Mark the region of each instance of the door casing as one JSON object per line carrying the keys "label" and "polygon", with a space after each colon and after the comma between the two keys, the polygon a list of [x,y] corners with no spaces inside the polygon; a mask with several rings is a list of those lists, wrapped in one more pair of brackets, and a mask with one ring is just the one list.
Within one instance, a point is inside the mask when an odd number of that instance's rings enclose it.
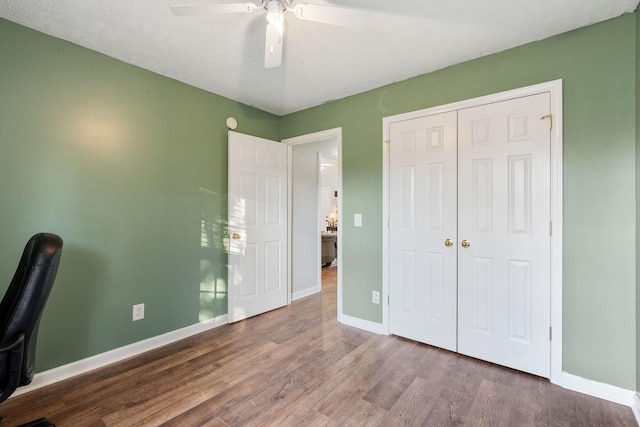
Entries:
{"label": "door casing", "polygon": [[548,92],[550,95],[552,120],[553,126],[551,130],[551,210],[550,217],[552,222],[551,249],[551,275],[550,279],[551,293],[551,325],[552,329],[551,352],[551,383],[560,384],[562,380],[562,163],[562,79],[453,103],[383,118],[383,138],[382,142],[383,158],[383,225],[383,300],[388,302],[382,305],[382,332],[389,335],[389,308],[388,304],[389,292],[389,232],[388,221],[390,209],[389,200],[389,153],[388,148],[391,123],[473,107]]}

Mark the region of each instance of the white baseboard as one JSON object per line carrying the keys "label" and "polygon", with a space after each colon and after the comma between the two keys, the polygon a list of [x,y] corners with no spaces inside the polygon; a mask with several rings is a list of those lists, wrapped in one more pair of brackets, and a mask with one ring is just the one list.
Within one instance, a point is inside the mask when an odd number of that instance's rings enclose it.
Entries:
{"label": "white baseboard", "polygon": [[36,374],[31,384],[18,388],[11,397],[20,395],[34,390],[108,365],[177,341],[228,323],[228,317],[226,314],[221,316],[157,336],[137,342],[77,361]]}
{"label": "white baseboard", "polygon": [[587,379],[565,372],[562,373],[562,387],[589,395],[631,407],[633,409],[637,397],[636,392],[611,385]]}
{"label": "white baseboard", "polygon": [[636,419],[637,424],[640,426],[640,397],[639,393],[635,393],[633,401],[633,405],[631,407],[632,410]]}
{"label": "white baseboard", "polygon": [[338,322],[374,333],[378,334],[383,335],[383,325],[380,323],[373,322],[361,319],[343,314],[338,314]]}
{"label": "white baseboard", "polygon": [[315,294],[321,292],[321,286],[317,285],[310,288],[305,289],[295,292],[292,293],[292,301],[293,301]]}

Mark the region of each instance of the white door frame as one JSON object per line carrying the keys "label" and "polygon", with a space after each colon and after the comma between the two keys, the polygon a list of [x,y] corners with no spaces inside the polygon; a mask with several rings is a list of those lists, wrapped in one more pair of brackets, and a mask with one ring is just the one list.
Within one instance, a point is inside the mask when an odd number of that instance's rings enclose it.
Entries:
{"label": "white door frame", "polygon": [[389,153],[387,145],[390,137],[390,123],[467,108],[548,92],[550,93],[550,109],[553,125],[551,132],[551,211],[550,215],[552,223],[551,250],[551,299],[550,303],[552,335],[551,348],[551,383],[561,384],[562,380],[562,229],[562,152],[562,79],[548,82],[476,98],[383,118],[383,137],[382,141],[383,159],[383,218],[387,218],[383,223],[383,296],[387,304],[382,305],[383,333],[389,335],[389,308],[388,304],[389,288],[389,232],[388,221],[390,209],[389,202]]}
{"label": "white door frame", "polygon": [[[292,146],[318,141],[330,139],[336,139],[337,143],[338,159],[338,224],[342,224],[342,160],[342,127],[334,128],[290,138],[284,139],[280,142],[289,145],[289,165],[288,169],[289,177],[289,208],[288,216],[291,220],[293,207],[292,192]],[[342,294],[341,290],[342,282],[342,227],[338,226],[337,243],[337,296],[338,318],[342,315]],[[289,268],[289,278],[291,281],[292,261],[291,246],[292,232],[292,221],[289,221],[289,252],[288,256]],[[292,283],[290,283],[290,295],[291,291]],[[320,236],[318,236],[319,241],[320,243]]]}

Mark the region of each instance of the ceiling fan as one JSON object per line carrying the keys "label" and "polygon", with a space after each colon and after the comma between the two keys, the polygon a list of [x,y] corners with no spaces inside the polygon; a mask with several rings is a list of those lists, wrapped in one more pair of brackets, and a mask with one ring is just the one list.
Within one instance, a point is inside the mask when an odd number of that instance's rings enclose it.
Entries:
{"label": "ceiling fan", "polygon": [[362,27],[362,15],[353,9],[341,7],[302,3],[293,4],[296,0],[256,0],[256,2],[226,3],[198,3],[178,5],[172,5],[171,10],[175,15],[182,16],[209,14],[248,13],[265,10],[266,14],[265,60],[264,64],[265,68],[273,68],[281,65],[284,30],[284,12],[293,12],[298,19],[311,21],[347,27]]}

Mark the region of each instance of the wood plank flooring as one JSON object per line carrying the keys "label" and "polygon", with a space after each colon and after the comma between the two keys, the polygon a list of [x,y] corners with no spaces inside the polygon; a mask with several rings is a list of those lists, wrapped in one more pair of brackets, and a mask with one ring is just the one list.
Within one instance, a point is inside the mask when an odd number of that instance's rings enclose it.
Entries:
{"label": "wood plank flooring", "polygon": [[323,268],[323,292],[297,301],[287,307],[231,325],[226,325],[113,365],[8,400],[0,405],[0,413],[5,417],[0,426],[13,426],[43,416],[60,426],[358,426],[637,426],[630,408],[560,388],[543,379],[393,336],[381,336],[336,323],[336,272],[334,268]]}

